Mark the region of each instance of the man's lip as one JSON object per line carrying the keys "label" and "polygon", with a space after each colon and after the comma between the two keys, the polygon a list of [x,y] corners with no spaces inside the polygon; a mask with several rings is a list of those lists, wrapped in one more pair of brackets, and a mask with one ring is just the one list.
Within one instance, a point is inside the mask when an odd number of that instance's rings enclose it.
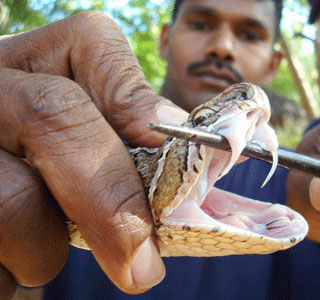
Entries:
{"label": "man's lip", "polygon": [[220,76],[213,75],[212,73],[202,72],[195,75],[194,75],[197,80],[201,84],[214,89],[215,90],[219,92],[221,92],[227,88],[235,82],[232,81],[228,79],[230,78],[227,78]]}
{"label": "man's lip", "polygon": [[223,79],[220,77],[205,74],[204,72],[203,74],[199,74],[196,78],[200,81],[200,83],[206,86],[213,88],[214,90],[218,90],[220,92],[224,90],[233,84],[228,80]]}
{"label": "man's lip", "polygon": [[226,84],[230,85],[234,84],[238,82],[231,72],[225,69],[221,70],[216,69],[218,68],[213,68],[212,67],[208,68],[203,68],[199,69],[192,74],[194,76],[201,77],[207,80],[208,81],[210,81],[210,78],[213,82],[216,81],[222,81],[226,82]]}

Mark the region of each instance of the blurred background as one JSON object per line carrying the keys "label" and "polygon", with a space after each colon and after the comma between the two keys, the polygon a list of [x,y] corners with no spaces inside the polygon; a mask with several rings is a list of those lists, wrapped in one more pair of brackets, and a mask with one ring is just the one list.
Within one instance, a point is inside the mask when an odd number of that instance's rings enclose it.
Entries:
{"label": "blurred background", "polygon": [[[271,122],[277,133],[282,146],[294,148],[300,140],[304,129],[312,119],[319,117],[320,57],[320,39],[318,15],[319,0],[283,0],[284,5],[282,23],[282,33],[280,39],[276,45],[277,49],[282,48],[285,54],[285,58],[282,63],[277,77],[272,86],[265,88],[270,99],[273,113]],[[107,13],[115,20],[125,33],[132,49],[138,58],[147,79],[155,89],[159,92],[165,73],[165,63],[158,57],[158,40],[162,24],[170,22],[173,0],[111,0],[107,1],[89,0],[81,1],[69,0],[47,0],[43,1],[23,0],[6,0],[0,2],[0,34],[8,34],[26,31],[86,10],[95,10]],[[310,4],[313,8],[310,16]],[[308,23],[308,17],[313,24]]]}

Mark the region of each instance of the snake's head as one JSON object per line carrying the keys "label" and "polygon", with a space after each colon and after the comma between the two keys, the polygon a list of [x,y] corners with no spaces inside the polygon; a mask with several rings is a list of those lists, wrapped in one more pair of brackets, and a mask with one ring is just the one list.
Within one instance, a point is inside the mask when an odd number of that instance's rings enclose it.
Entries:
{"label": "snake's head", "polygon": [[192,111],[188,120],[188,125],[192,127],[198,127],[209,132],[217,133],[225,137],[228,141],[232,150],[229,166],[222,172],[220,178],[226,174],[237,161],[247,142],[253,142],[259,145],[263,149],[273,154],[274,162],[269,174],[262,186],[266,184],[271,177],[275,170],[277,165],[277,154],[278,142],[276,134],[272,127],[268,124],[271,114],[270,106],[268,98],[264,91],[259,87],[249,83],[242,83],[233,85],[211,100]]}
{"label": "snake's head", "polygon": [[190,114],[188,120],[189,123],[193,123],[193,127],[199,126],[208,126],[214,123],[222,116],[227,113],[230,108],[236,104],[244,111],[251,111],[260,107],[264,122],[268,122],[271,116],[270,104],[267,96],[261,88],[249,83],[239,83],[231,86],[207,102],[195,108]]}

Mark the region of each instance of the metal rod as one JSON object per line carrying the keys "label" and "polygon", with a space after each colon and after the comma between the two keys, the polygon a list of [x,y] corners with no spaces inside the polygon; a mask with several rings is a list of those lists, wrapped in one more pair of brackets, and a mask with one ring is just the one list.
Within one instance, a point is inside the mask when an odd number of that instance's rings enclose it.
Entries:
{"label": "metal rod", "polygon": [[[178,138],[185,139],[211,147],[231,152],[231,149],[227,139],[220,135],[207,132],[203,130],[194,128],[172,125],[157,123],[149,123],[148,128],[170,136],[173,136]],[[279,148],[278,151],[278,165],[279,165],[288,169],[309,175],[320,177],[320,160],[291,151]],[[249,141],[241,154],[245,156],[254,158],[272,163],[272,154],[269,152],[264,150],[258,145]]]}

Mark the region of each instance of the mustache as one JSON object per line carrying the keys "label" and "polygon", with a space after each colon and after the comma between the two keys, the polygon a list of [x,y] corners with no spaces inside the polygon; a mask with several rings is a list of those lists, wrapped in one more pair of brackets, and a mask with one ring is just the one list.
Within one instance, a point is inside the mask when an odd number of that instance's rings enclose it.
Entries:
{"label": "mustache", "polygon": [[232,73],[236,80],[235,84],[236,83],[243,82],[243,76],[237,71],[233,68],[229,62],[225,62],[220,60],[216,58],[209,58],[207,59],[199,62],[191,63],[187,68],[187,74],[192,75],[193,75],[203,68],[213,66],[220,70],[225,69]]}

